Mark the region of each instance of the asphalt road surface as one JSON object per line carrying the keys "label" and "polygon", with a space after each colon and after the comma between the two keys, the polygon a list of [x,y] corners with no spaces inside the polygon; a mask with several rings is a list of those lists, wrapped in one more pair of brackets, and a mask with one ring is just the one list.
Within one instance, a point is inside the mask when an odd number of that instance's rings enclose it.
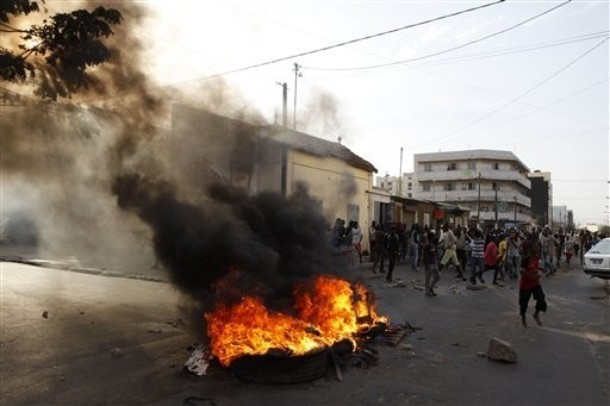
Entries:
{"label": "asphalt road surface", "polygon": [[[302,384],[268,385],[242,383],[220,367],[211,368],[211,376],[194,377],[184,373],[182,367],[191,353],[190,346],[197,341],[195,329],[183,311],[184,298],[168,283],[98,275],[5,262],[1,262],[0,403],[4,405],[109,405],[113,404],[194,405],[396,405],[419,404],[475,405],[610,405],[609,373],[610,363],[609,301],[606,282],[586,277],[576,265],[542,281],[549,305],[541,328],[531,321],[529,329],[521,327],[518,315],[516,281],[478,291],[467,290],[465,282],[455,280],[450,273],[443,273],[437,297],[425,297],[421,288],[423,272],[408,270],[403,263],[394,272],[399,283],[387,284],[366,266],[354,267],[346,272],[346,278],[364,280],[377,295],[380,313],[388,315],[394,324],[408,322],[419,329],[395,346],[379,343],[372,344],[379,352],[379,362],[367,368],[346,365],[340,382],[331,367],[322,378]],[[514,364],[493,362],[482,356],[492,336],[510,342],[517,351],[518,361]]]}

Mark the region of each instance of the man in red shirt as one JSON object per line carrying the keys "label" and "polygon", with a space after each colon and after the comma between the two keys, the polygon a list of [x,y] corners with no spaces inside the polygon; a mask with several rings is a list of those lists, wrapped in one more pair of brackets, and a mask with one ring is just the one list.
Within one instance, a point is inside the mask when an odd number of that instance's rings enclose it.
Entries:
{"label": "man in red shirt", "polygon": [[532,233],[527,238],[522,247],[523,253],[521,265],[521,277],[519,285],[519,300],[521,321],[523,326],[527,328],[526,315],[527,309],[530,298],[533,295],[535,302],[536,300],[535,311],[533,317],[538,325],[542,325],[539,315],[540,312],[546,312],[547,304],[545,300],[545,296],[540,283],[540,276],[539,272],[541,248],[536,235]]}

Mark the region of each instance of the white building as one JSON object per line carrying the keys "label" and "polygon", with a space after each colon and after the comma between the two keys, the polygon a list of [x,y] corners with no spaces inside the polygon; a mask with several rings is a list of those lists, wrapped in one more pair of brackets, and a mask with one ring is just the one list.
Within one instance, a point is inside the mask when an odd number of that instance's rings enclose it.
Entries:
{"label": "white building", "polygon": [[496,225],[500,227],[517,223],[530,223],[530,181],[527,176],[529,168],[510,151],[484,150],[461,151],[414,154],[414,168],[417,185],[414,189],[414,197],[418,199],[437,201],[469,208],[471,218],[487,225]]}
{"label": "white building", "polygon": [[390,176],[388,173],[384,176],[375,176],[375,186],[388,191],[392,195],[407,198],[413,198],[414,189],[416,185],[416,181],[414,177],[414,173],[403,173],[401,179],[396,176]]}

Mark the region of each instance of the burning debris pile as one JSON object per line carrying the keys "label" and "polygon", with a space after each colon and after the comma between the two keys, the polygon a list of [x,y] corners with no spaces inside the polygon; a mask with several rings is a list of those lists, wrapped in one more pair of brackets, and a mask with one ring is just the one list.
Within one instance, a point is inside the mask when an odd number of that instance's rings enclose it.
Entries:
{"label": "burning debris pile", "polygon": [[[333,257],[328,237],[328,222],[321,212],[320,202],[311,197],[304,185],[291,185],[290,193],[265,191],[269,181],[248,189],[257,169],[266,165],[281,174],[281,164],[274,163],[285,146],[271,147],[258,139],[251,126],[209,115],[209,125],[183,119],[181,114],[172,112],[171,130],[165,130],[164,118],[171,109],[169,96],[162,91],[151,92],[150,80],[139,70],[143,48],[133,33],[124,25],[117,27],[117,39],[110,43],[111,61],[94,71],[96,86],[79,94],[84,101],[102,91],[129,91],[129,97],[110,97],[107,103],[82,105],[11,106],[10,115],[1,115],[2,139],[9,158],[2,161],[3,187],[12,182],[15,206],[22,205],[20,189],[37,191],[30,201],[45,201],[33,206],[32,212],[45,213],[41,240],[59,252],[78,250],[78,254],[115,258],[122,263],[144,256],[136,248],[152,240],[154,255],[167,271],[172,282],[190,299],[194,310],[193,326],[199,339],[209,345],[210,353],[199,351],[198,358],[207,363],[212,355],[223,366],[237,371],[257,356],[300,363],[310,355],[321,358],[324,366],[345,348],[348,353],[360,347],[371,331],[387,329],[386,320],[375,313],[374,300],[363,285],[352,284],[340,278],[341,268]],[[225,112],[235,101],[223,99],[225,84],[219,81],[218,91],[197,91],[200,106],[206,99],[215,100],[214,111]],[[136,6],[122,6],[121,15],[133,24],[142,23],[147,15]],[[356,192],[353,180],[338,190],[341,200]],[[369,349],[368,356],[375,359],[375,352]],[[247,116],[249,122],[262,122]]]}
{"label": "burning debris pile", "polygon": [[[208,341],[210,353],[199,348],[188,363],[195,374],[204,374],[212,356],[241,379],[253,381],[268,380],[289,381],[285,372],[310,359],[318,359],[319,367],[304,375],[300,374],[298,380],[315,378],[325,371],[337,349],[348,353],[360,347],[371,330],[386,330],[387,319],[376,314],[374,299],[364,285],[351,283],[331,274],[340,270],[333,262],[325,227],[327,222],[311,207],[305,189],[290,199],[271,192],[253,196],[226,185],[213,185],[209,195],[214,198],[206,204],[196,205],[179,201],[171,187],[164,182],[153,182],[138,176],[119,177],[113,188],[121,207],[134,212],[153,229],[155,249],[159,258],[170,272],[173,281],[201,306],[200,318],[204,321],[205,336],[201,338]],[[256,378],[249,372],[254,369]]]}

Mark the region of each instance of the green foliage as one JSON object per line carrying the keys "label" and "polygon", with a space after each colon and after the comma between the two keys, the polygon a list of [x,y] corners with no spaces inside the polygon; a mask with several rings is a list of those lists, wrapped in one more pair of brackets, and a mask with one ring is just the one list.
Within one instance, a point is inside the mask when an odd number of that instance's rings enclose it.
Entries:
{"label": "green foliage", "polygon": [[35,2],[19,0],[3,1],[0,11],[0,19],[6,22],[0,25],[2,35],[18,35],[21,41],[15,49],[0,48],[0,80],[12,82],[25,82],[32,78],[36,86],[36,94],[44,99],[55,100],[59,97],[68,97],[72,94],[90,87],[93,81],[87,71],[88,68],[101,64],[110,60],[112,56],[110,49],[104,44],[103,39],[113,35],[112,26],[120,24],[122,17],[119,11],[98,6],[94,11],[76,10],[69,13],[58,13],[43,21],[43,25],[33,25],[25,31],[10,26],[10,15],[28,14],[39,9]]}

